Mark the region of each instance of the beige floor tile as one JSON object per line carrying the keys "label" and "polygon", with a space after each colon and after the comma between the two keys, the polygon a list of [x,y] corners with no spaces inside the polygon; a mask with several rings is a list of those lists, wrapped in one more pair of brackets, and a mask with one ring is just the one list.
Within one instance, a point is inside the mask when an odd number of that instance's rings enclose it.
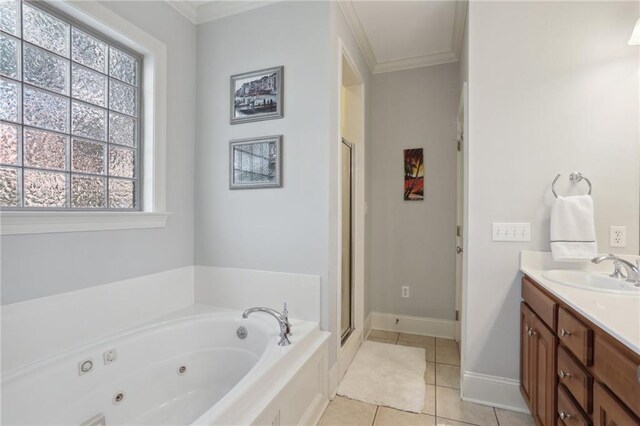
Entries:
{"label": "beige floor tile", "polygon": [[397,340],[398,336],[398,332],[394,332],[379,330],[372,330],[369,335],[368,340],[374,341],[382,343],[388,343],[395,344]]}
{"label": "beige floor tile", "polygon": [[432,362],[426,362],[425,379],[425,384],[435,385],[436,383],[436,372],[435,368],[436,364]]}
{"label": "beige floor tile", "polygon": [[376,411],[376,405],[369,404],[337,396],[329,404],[318,424],[320,426],[329,426],[354,425],[370,426],[373,422]]}
{"label": "beige floor tile", "polygon": [[459,390],[438,386],[436,389],[436,408],[438,416],[449,419],[475,424],[482,426],[498,426],[493,408],[476,404],[461,401]]}
{"label": "beige floor tile", "polygon": [[458,348],[458,344],[457,343],[454,339],[436,338],[435,340],[436,342],[436,346],[439,347],[447,347]]}
{"label": "beige floor tile", "polygon": [[434,426],[436,422],[436,418],[435,417],[424,414],[409,413],[408,411],[402,411],[391,408],[380,406],[376,415],[376,420],[373,422],[374,426],[400,426],[398,425],[407,426]]}
{"label": "beige floor tile", "polygon": [[423,347],[430,347],[435,346],[435,339],[434,337],[418,335],[404,333],[400,333],[398,339],[398,344],[406,346]]}
{"label": "beige floor tile", "polygon": [[435,417],[429,415],[412,413],[380,406],[376,414],[374,426],[435,426]]}
{"label": "beige floor tile", "polygon": [[425,385],[425,402],[423,412],[424,414],[435,415],[436,413],[436,387],[433,385]]}
{"label": "beige floor tile", "polygon": [[465,426],[474,425],[471,423],[466,423],[460,422],[453,420],[440,417],[439,416],[436,420],[436,426]]}
{"label": "beige floor tile", "polygon": [[444,364],[436,364],[435,370],[436,378],[436,385],[458,389],[460,388],[460,368],[459,366]]}
{"label": "beige floor tile", "polygon": [[435,357],[436,355],[436,350],[435,346],[429,346],[424,348],[426,352],[426,361],[428,362],[432,362],[432,363],[436,361]]}
{"label": "beige floor tile", "polygon": [[388,339],[373,337],[369,337],[367,340],[380,343],[390,344],[395,345],[396,343],[396,339]]}
{"label": "beige floor tile", "polygon": [[496,408],[495,410],[497,415],[500,426],[534,426],[535,424],[533,417],[529,414],[525,414]]}
{"label": "beige floor tile", "polygon": [[457,347],[456,348],[444,346],[438,347],[437,345],[435,353],[435,359],[437,363],[440,363],[454,365],[460,365],[460,358],[459,353]]}

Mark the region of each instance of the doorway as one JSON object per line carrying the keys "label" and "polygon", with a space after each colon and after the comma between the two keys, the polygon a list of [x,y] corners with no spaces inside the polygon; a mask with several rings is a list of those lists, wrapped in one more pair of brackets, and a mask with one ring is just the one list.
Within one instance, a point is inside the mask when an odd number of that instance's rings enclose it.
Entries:
{"label": "doorway", "polygon": [[338,358],[338,368],[335,376],[336,384],[341,380],[361,344],[364,334],[365,219],[365,162],[366,154],[365,131],[365,81],[340,38],[337,51],[339,71],[337,108],[340,125],[338,134],[335,140],[335,153],[337,202],[336,219],[338,223],[336,237],[337,241],[336,274],[337,287],[335,295],[337,308],[336,313],[337,331],[336,342]]}

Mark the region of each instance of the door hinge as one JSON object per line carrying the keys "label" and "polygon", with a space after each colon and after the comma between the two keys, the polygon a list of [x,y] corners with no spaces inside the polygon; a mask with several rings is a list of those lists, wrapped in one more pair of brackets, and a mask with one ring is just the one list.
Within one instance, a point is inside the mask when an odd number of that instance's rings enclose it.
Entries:
{"label": "door hinge", "polygon": [[455,321],[459,321],[460,319],[459,311],[457,309],[455,312]]}
{"label": "door hinge", "polygon": [[461,228],[458,224],[458,226],[456,226],[456,236],[459,237],[461,236]]}

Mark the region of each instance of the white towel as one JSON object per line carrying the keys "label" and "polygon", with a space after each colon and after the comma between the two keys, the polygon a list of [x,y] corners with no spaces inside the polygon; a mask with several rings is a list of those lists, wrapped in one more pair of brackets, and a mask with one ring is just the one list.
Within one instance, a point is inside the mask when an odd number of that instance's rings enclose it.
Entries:
{"label": "white towel", "polygon": [[593,201],[589,195],[566,197],[558,196],[552,207],[550,224],[551,250],[553,259],[557,261],[576,261],[589,260],[597,256],[597,246],[595,232]]}

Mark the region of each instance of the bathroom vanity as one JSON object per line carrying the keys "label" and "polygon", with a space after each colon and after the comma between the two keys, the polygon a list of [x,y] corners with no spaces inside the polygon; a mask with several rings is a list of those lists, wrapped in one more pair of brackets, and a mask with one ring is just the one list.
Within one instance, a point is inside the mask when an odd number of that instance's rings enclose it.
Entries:
{"label": "bathroom vanity", "polygon": [[[640,424],[640,295],[598,291],[558,283],[548,279],[542,272],[545,268],[543,264],[525,266],[523,260],[522,299],[520,310],[520,368],[521,392],[538,425],[631,426]],[[595,278],[606,277],[603,272],[598,272]]]}

